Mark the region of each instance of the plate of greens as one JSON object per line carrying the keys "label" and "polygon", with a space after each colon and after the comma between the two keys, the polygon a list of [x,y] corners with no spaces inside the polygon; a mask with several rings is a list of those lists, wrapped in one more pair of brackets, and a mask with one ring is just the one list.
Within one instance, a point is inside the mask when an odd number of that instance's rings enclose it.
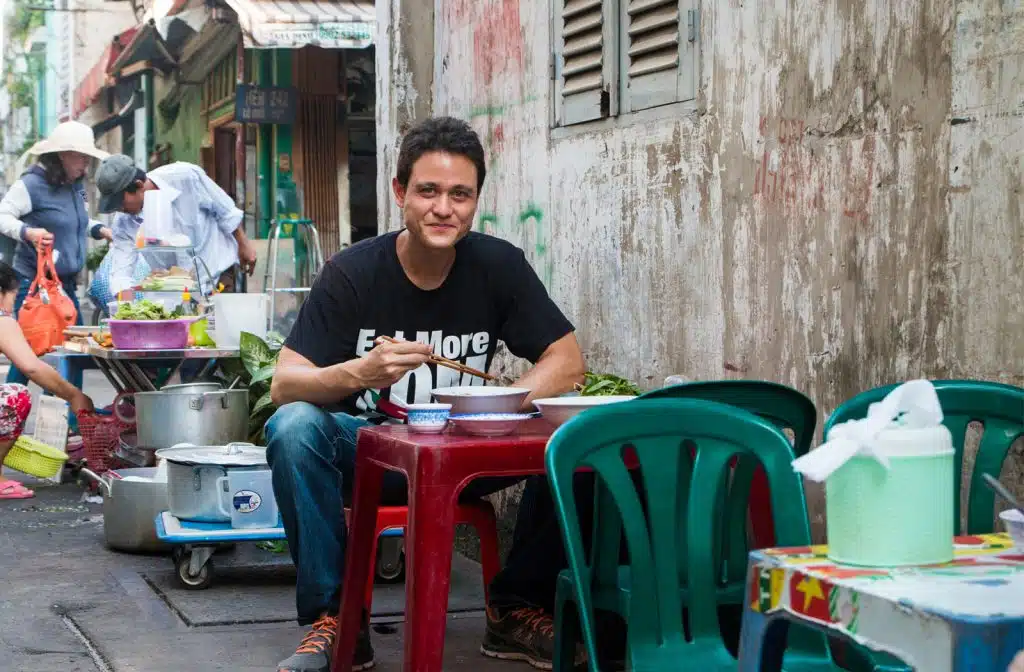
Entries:
{"label": "plate of greens", "polygon": [[538,399],[533,402],[544,418],[553,425],[559,426],[585,410],[598,406],[629,401],[635,399],[641,392],[638,386],[624,378],[610,374],[599,374],[588,372],[582,385],[576,385],[576,395]]}

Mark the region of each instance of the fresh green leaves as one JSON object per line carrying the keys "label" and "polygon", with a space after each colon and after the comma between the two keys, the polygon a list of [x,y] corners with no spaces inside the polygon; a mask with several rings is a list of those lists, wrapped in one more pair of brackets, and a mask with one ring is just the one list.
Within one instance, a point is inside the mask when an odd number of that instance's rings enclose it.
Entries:
{"label": "fresh green leaves", "polygon": [[239,345],[241,366],[222,363],[222,371],[232,380],[239,375],[249,391],[250,407],[249,432],[251,441],[258,444],[262,443],[264,425],[276,409],[269,393],[281,346],[280,340],[268,336],[268,342],[249,332],[241,332]]}
{"label": "fresh green leaves", "polygon": [[146,299],[137,301],[120,303],[113,319],[122,320],[163,320],[176,319],[182,317],[184,313],[182,306],[178,306],[174,311],[168,312],[162,304]]}
{"label": "fresh green leaves", "polygon": [[598,374],[588,371],[585,376],[585,382],[580,391],[581,396],[609,396],[618,395],[627,396],[631,395],[636,396],[641,394],[639,387],[625,378],[610,374]]}

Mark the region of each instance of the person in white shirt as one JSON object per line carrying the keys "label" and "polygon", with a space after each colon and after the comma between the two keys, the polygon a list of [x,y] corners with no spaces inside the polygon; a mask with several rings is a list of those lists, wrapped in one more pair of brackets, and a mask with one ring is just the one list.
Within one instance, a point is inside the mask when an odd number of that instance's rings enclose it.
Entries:
{"label": "person in white shirt", "polygon": [[142,214],[145,192],[159,189],[170,196],[174,233],[186,236],[213,279],[214,286],[223,285],[226,292],[235,291],[235,272],[237,267],[250,276],[254,272],[256,257],[256,248],[246,235],[242,226],[243,213],[229,196],[197,166],[183,162],[172,163],[146,172],[138,168],[129,156],[115,155],[104,160],[97,172],[95,181],[100,194],[99,210],[103,213],[120,212],[113,225],[113,237],[110,288],[114,293],[132,286],[132,272],[138,257],[136,241],[140,226],[145,230]]}

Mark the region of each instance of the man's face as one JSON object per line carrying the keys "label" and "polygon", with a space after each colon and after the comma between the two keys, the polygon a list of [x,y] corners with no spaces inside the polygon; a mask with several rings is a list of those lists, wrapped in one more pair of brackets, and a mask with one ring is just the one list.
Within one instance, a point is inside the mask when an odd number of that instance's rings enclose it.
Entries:
{"label": "man's face", "polygon": [[133,192],[125,191],[123,199],[122,211],[128,214],[137,215],[142,212],[144,193],[144,184],[140,181],[135,182],[137,189]]}
{"label": "man's face", "polygon": [[407,188],[402,188],[396,177],[392,182],[397,204],[402,208],[404,225],[415,240],[424,247],[435,249],[451,248],[470,231],[478,202],[476,166],[467,157],[434,150],[424,154],[414,163]]}

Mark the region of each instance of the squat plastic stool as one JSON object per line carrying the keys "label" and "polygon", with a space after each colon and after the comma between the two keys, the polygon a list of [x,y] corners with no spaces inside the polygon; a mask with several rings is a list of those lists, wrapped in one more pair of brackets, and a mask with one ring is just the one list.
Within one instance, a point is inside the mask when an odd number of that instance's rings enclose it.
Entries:
{"label": "squat plastic stool", "polygon": [[[481,565],[484,585],[485,601],[489,594],[489,585],[500,569],[496,519],[492,505],[486,499],[474,502],[461,504],[456,508],[456,524],[469,524],[476,529],[480,540]],[[396,506],[386,507],[382,506],[378,510],[374,539],[379,540],[381,534],[387,530],[406,527],[408,519],[408,506]],[[374,583],[372,579],[366,585],[365,604],[366,612],[370,613],[372,602]],[[375,567],[377,548],[377,543],[373,543],[370,552],[370,567]],[[345,508],[346,521],[350,523],[351,509]]]}

